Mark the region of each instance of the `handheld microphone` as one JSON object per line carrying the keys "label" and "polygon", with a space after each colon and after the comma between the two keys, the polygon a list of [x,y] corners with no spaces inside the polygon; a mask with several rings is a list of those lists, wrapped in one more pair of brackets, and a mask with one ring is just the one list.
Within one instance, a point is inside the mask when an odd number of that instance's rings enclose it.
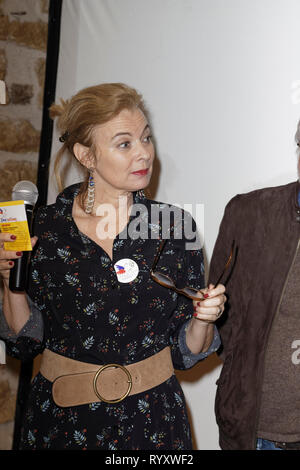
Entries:
{"label": "handheld microphone", "polygon": [[[13,187],[12,194],[12,201],[20,200],[24,200],[25,209],[30,235],[31,235],[32,222],[32,218],[33,210],[38,198],[38,191],[36,186],[30,181],[25,180],[19,182]],[[9,285],[9,289],[12,291],[25,291],[27,284],[27,270],[30,257],[31,251],[24,251],[22,257],[14,260],[14,267],[10,270]]]}

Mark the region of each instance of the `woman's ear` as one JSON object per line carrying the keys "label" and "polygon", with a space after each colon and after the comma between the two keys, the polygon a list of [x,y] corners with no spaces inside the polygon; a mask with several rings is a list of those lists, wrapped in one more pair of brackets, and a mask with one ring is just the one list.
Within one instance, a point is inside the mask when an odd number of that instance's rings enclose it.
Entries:
{"label": "woman's ear", "polygon": [[83,145],[78,142],[74,144],[73,148],[73,152],[77,160],[84,166],[89,169],[93,166],[94,162],[94,158],[93,156],[90,148]]}

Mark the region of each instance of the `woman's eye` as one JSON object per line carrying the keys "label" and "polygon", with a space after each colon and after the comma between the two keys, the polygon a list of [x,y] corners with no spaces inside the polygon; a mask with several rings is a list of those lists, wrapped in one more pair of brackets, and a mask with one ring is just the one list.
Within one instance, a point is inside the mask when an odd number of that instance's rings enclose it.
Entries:
{"label": "woman's eye", "polygon": [[124,148],[128,148],[130,144],[131,143],[127,141],[125,142],[121,142],[123,143],[119,144],[119,147],[123,149]]}
{"label": "woman's eye", "polygon": [[144,138],[144,142],[148,143],[151,142],[152,136],[153,135],[149,135]]}

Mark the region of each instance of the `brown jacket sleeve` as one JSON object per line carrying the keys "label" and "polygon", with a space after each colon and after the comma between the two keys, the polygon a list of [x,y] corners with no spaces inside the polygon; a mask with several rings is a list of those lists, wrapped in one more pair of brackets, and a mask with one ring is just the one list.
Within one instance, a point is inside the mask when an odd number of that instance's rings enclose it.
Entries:
{"label": "brown jacket sleeve", "polygon": [[[235,202],[238,197],[237,195],[226,206],[223,218],[221,222],[210,265],[209,276],[209,283],[215,284],[222,273],[231,252],[232,244],[234,237],[234,231],[236,215],[234,211]],[[226,286],[226,291],[227,301],[225,305],[225,310],[221,318],[217,323],[217,327],[221,337],[222,344],[219,353],[223,361],[225,358],[227,349],[230,341],[231,333],[231,323],[233,320],[230,314],[230,288],[227,292],[227,283],[230,279],[230,275],[234,266],[235,254],[235,249],[231,263],[225,272],[220,282]]]}

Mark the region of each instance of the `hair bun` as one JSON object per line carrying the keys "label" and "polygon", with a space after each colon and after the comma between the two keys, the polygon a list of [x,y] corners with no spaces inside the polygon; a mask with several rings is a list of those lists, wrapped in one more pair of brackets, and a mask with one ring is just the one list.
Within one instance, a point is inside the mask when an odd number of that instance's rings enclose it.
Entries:
{"label": "hair bun", "polygon": [[60,99],[60,104],[53,103],[50,107],[49,110],[49,114],[51,119],[62,116],[65,112],[69,102],[68,100],[66,101],[62,99]]}

